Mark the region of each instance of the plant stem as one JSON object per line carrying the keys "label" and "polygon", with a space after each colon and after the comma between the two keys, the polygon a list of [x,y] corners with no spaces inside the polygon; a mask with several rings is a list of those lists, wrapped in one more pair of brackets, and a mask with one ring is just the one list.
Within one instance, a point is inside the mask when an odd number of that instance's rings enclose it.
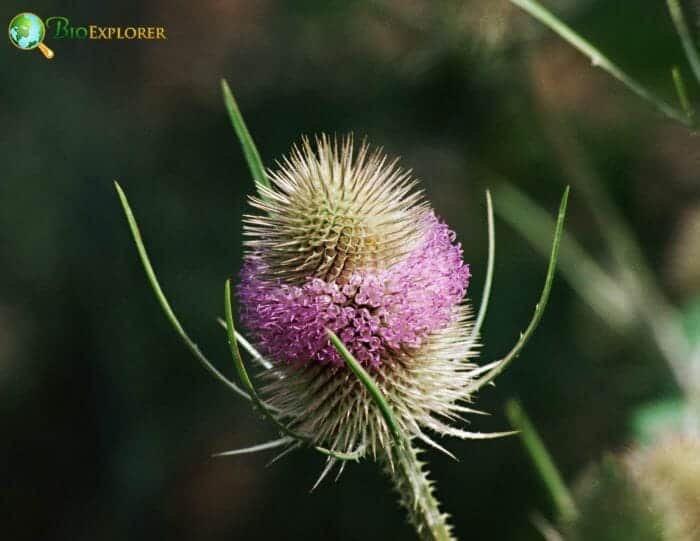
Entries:
{"label": "plant stem", "polygon": [[346,364],[368,391],[385,421],[393,439],[386,443],[384,449],[385,455],[382,460],[385,471],[392,480],[399,497],[401,505],[408,511],[409,521],[415,529],[420,539],[424,541],[456,541],[447,522],[448,516],[440,512],[439,503],[434,495],[433,484],[427,477],[428,472],[423,469],[425,464],[418,460],[418,450],[412,446],[411,440],[400,428],[386,399],[373,379],[347,349],[343,342],[330,330],[326,330],[333,345],[344,360]]}
{"label": "plant stem", "polygon": [[438,502],[434,493],[434,483],[428,479],[428,473],[424,468],[425,464],[418,459],[419,450],[414,447],[411,442],[407,441],[401,446],[395,445],[386,450],[388,456],[384,460],[384,467],[385,471],[392,481],[395,489],[400,497],[400,503],[408,513],[408,519],[422,541],[457,541],[451,532],[451,527],[447,522],[448,515],[440,511]]}
{"label": "plant stem", "polygon": [[676,65],[671,68],[671,74],[679,101],[682,107],[689,119],[692,119],[694,113],[688,95],[683,78],[679,69]]}
{"label": "plant stem", "polygon": [[690,32],[679,1],[677,0],[667,0],[668,9],[679,37],[685,53],[694,75],[696,79],[700,82],[700,56],[691,36]]}
{"label": "plant stem", "polygon": [[572,497],[545,445],[519,403],[511,399],[506,406],[506,412],[512,427],[519,431],[522,440],[534,465],[550,494],[560,516],[565,521],[575,518],[578,513],[576,506]]}
{"label": "plant stem", "polygon": [[678,109],[649,91],[640,83],[628,75],[619,67],[589,42],[579,35],[562,21],[535,0],[509,0],[515,5],[521,8],[548,27],[590,59],[593,65],[599,67],[626,86],[641,98],[651,103],[662,113],[668,117],[688,127],[693,127],[693,122],[686,116],[685,112]]}

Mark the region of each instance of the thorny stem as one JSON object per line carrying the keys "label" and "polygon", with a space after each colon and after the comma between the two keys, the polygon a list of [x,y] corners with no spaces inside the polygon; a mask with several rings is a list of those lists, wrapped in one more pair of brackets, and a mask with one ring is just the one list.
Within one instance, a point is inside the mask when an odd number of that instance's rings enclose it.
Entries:
{"label": "thorny stem", "polygon": [[510,0],[510,2],[519,7],[548,27],[590,59],[593,65],[604,70],[640,97],[654,105],[662,114],[690,128],[694,127],[692,119],[688,118],[685,112],[678,109],[648,90],[640,83],[631,77],[593,45],[578,34],[562,21],[535,0]]}
{"label": "thorny stem", "polygon": [[425,464],[418,460],[418,450],[413,447],[411,439],[401,430],[387,401],[374,381],[336,335],[332,331],[327,330],[332,343],[347,365],[369,392],[385,420],[392,434],[393,442],[384,448],[385,455],[381,460],[385,471],[392,480],[402,506],[407,510],[409,520],[421,540],[428,541],[455,541],[447,522],[448,515],[440,512],[439,504],[434,494],[434,486],[427,476],[428,472],[423,469]]}
{"label": "thorny stem", "polygon": [[428,477],[428,473],[424,468],[425,464],[418,459],[419,450],[414,447],[410,441],[406,441],[404,445],[400,447],[394,446],[387,450],[388,456],[383,459],[384,470],[393,482],[394,487],[400,498],[400,503],[408,513],[408,519],[422,541],[457,541],[451,531],[451,526],[447,523],[448,515],[440,511],[439,504],[434,492],[434,484]]}

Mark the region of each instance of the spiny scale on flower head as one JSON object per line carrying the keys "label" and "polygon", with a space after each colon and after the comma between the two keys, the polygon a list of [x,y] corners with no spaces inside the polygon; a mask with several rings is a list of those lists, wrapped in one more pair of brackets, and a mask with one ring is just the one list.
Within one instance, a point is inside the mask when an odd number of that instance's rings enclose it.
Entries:
{"label": "spiny scale on flower head", "polygon": [[242,322],[261,351],[274,363],[263,391],[268,403],[279,411],[294,429],[335,450],[347,451],[361,446],[375,453],[391,439],[383,418],[376,414],[368,392],[346,367],[327,337],[327,328],[335,332],[359,362],[367,368],[384,393],[405,433],[431,442],[423,430],[459,436],[466,434],[448,424],[468,411],[466,390],[474,377],[473,352],[469,308],[463,303],[470,275],[454,233],[438,219],[415,188],[415,181],[378,151],[371,153],[365,144],[355,154],[351,137],[335,143],[324,136],[317,140],[315,150],[307,139],[270,176],[271,186],[250,202],[266,214],[246,217],[247,250],[238,290]]}

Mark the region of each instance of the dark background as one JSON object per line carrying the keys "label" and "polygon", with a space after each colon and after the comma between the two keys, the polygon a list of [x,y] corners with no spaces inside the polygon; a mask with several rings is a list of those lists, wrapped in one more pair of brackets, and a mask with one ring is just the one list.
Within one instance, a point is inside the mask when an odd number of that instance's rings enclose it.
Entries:
{"label": "dark background", "polygon": [[[181,2],[151,0],[144,2],[3,2],[3,21],[26,9],[45,17],[63,14],[75,25],[165,25],[167,42],[46,41],[56,52],[55,60],[2,45],[0,228],[0,534],[5,540],[44,539],[401,539],[413,537],[385,479],[371,462],[350,466],[340,480],[308,493],[322,466],[321,457],[306,449],[266,468],[268,454],[212,459],[212,453],[274,438],[274,430],[201,369],[169,327],[146,282],[111,181],[118,178],[128,194],[164,288],[186,328],[227,374],[233,375],[224,338],[214,319],[221,313],[223,280],[236,275],[241,261],[241,217],[253,185],[221,101],[219,78],[229,81],[266,164],[273,165],[302,134],[354,132],[396,156],[420,178],[435,208],[457,231],[473,273],[470,295],[478,304],[486,262],[485,189],[506,178],[554,214],[564,185],[571,182],[555,151],[548,121],[564,121],[635,233],[660,286],[678,306],[686,306],[698,291],[698,271],[687,251],[699,240],[685,229],[700,210],[698,138],[660,116],[576,52],[503,1],[223,1]],[[502,430],[508,426],[502,408],[509,397],[519,395],[568,480],[607,451],[623,450],[632,438],[630,419],[637,407],[677,392],[663,358],[636,328],[614,333],[559,276],[541,327],[514,366],[477,400],[493,416],[472,421],[475,430]],[[551,505],[517,438],[483,442],[443,441],[461,460],[428,453],[442,501],[462,539],[538,540],[529,518],[534,510],[551,517]],[[551,1],[547,4],[658,94],[675,101],[668,68],[675,63],[691,79],[663,2]],[[483,362],[505,354],[528,321],[540,290],[546,263],[522,237],[499,219],[493,299],[484,329]],[[574,185],[567,227],[605,264],[602,238]]]}

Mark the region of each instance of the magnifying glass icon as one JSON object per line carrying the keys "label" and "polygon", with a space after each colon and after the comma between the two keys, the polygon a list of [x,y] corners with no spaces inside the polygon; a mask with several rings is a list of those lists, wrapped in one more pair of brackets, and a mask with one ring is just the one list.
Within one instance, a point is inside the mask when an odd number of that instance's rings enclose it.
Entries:
{"label": "magnifying glass icon", "polygon": [[49,60],[54,57],[54,52],[47,46],[43,42],[46,32],[45,25],[41,18],[32,13],[26,12],[19,14],[12,18],[9,25],[8,32],[11,43],[18,48],[22,50],[31,50],[38,48],[43,55]]}

